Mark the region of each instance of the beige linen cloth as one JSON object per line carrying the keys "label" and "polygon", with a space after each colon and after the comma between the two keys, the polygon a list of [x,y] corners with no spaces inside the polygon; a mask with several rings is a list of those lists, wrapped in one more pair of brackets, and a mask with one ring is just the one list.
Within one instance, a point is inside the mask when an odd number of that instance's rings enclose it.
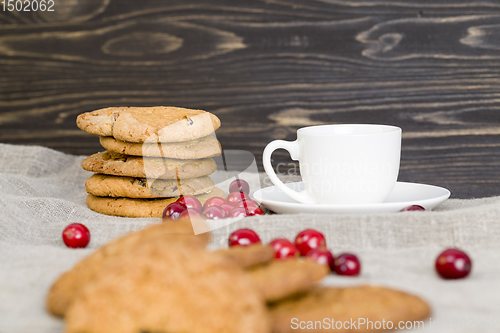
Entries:
{"label": "beige linen cloth", "polygon": [[[432,318],[433,326],[426,320],[423,332],[500,332],[500,196],[486,199],[464,200],[450,199],[432,212],[418,212],[360,215],[271,215],[247,218],[213,232],[212,248],[226,246],[227,235],[237,228],[250,227],[258,232],[265,243],[276,237],[292,238],[303,228],[316,228],[326,235],[329,247],[335,255],[345,251],[355,252],[363,262],[361,277],[350,278],[333,275],[326,279],[326,284],[339,286],[361,284],[385,285],[420,295],[429,302],[433,310]],[[96,248],[115,237],[159,221],[159,219],[137,219],[106,216],[90,211],[85,204],[86,193],[84,183],[91,174],[81,169],[82,157],[63,154],[46,148],[0,144],[0,333],[42,333],[63,332],[63,322],[46,313],[44,307],[45,296],[51,284],[58,276]],[[440,251],[449,246],[459,247],[467,251],[473,260],[473,271],[467,279],[446,282],[437,276],[433,267],[436,256]],[[92,239],[87,249],[67,249],[61,241],[61,232],[66,225],[75,222],[83,223],[91,230]]]}

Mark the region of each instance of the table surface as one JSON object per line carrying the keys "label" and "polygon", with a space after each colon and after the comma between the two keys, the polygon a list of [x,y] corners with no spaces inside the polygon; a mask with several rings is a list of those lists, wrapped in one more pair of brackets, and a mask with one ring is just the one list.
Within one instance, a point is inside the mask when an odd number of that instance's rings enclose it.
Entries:
{"label": "table surface", "polygon": [[[223,125],[216,135],[224,148],[252,151],[260,164],[262,149],[273,139],[295,140],[297,127],[333,123],[382,123],[400,126],[404,130],[400,180],[440,185],[451,189],[453,197],[464,198],[500,195],[500,98],[500,4],[495,1],[375,1],[327,0],[209,1],[187,0],[151,1],[117,0],[73,0],[55,3],[53,12],[7,12],[0,6],[0,142],[42,145],[73,154],[89,154],[102,150],[97,138],[80,131],[74,123],[79,113],[109,106],[140,106],[169,105],[205,109],[220,117]],[[273,161],[296,170],[285,151],[277,151]]]}

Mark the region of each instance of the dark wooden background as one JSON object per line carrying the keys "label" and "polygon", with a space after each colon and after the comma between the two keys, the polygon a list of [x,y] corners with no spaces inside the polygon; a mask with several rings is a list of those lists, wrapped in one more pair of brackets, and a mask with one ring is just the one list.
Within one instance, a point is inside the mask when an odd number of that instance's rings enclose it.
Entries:
{"label": "dark wooden background", "polygon": [[[273,139],[295,140],[295,130],[302,126],[331,123],[381,123],[401,126],[404,132],[400,180],[446,186],[459,198],[500,195],[500,1],[366,0],[213,0],[55,0],[54,12],[0,12],[0,142],[42,145],[73,154],[89,154],[101,150],[98,139],[79,130],[74,123],[78,113],[109,106],[140,106],[169,105],[205,109],[219,116],[224,126],[216,133],[224,148],[250,150],[260,163],[262,149]],[[283,150],[274,154],[275,162],[292,162]]]}

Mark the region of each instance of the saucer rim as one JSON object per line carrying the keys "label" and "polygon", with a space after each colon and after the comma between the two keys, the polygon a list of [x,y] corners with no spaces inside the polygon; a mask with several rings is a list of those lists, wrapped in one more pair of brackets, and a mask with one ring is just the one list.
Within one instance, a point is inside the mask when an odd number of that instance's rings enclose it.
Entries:
{"label": "saucer rim", "polygon": [[[444,191],[442,195],[430,197],[429,198],[413,201],[404,201],[388,202],[365,204],[305,204],[297,202],[287,202],[275,200],[267,200],[263,199],[262,194],[263,190],[274,188],[274,191],[280,190],[274,185],[262,188],[252,194],[253,199],[266,206],[265,202],[274,203],[287,207],[294,208],[302,207],[307,208],[312,207],[338,209],[364,209],[390,207],[396,205],[400,206],[405,205],[412,205],[419,204],[423,206],[428,205],[432,205],[432,209],[446,200],[450,197],[451,191],[443,187],[434,185],[420,183],[406,182],[402,182],[398,181],[397,183],[415,186],[429,187]],[[294,182],[286,183],[285,185],[289,186],[293,184],[301,184],[302,180],[298,182]],[[437,202],[437,205],[432,203]]]}

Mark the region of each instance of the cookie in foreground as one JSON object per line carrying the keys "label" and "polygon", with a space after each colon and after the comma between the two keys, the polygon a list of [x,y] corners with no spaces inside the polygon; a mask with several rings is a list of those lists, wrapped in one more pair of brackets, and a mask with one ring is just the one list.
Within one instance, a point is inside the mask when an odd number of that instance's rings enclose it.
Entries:
{"label": "cookie in foreground", "polygon": [[234,246],[227,249],[220,249],[213,252],[218,255],[221,255],[233,261],[239,266],[243,268],[250,268],[258,265],[262,265],[267,264],[273,261],[274,257],[274,251],[272,247],[267,245],[263,245],[259,243],[246,246]]}
{"label": "cookie in foreground", "polygon": [[[377,324],[369,324],[368,320],[374,323],[391,322],[395,330],[400,321],[420,321],[430,316],[430,308],[427,303],[418,297],[404,292],[384,287],[368,286],[344,287],[343,288],[329,287],[318,287],[307,293],[272,305],[270,309],[274,333],[284,333],[300,331],[315,332],[321,332],[332,329],[331,319],[344,326],[334,327],[336,332],[371,332],[381,330],[376,328]],[[360,324],[357,318],[363,318],[367,322]],[[350,327],[350,323],[356,320],[356,327]],[[345,322],[349,323],[349,327],[345,327]],[[302,325],[303,329],[298,329]]]}
{"label": "cookie in foreground", "polygon": [[106,262],[101,268],[100,272],[87,285],[70,306],[66,314],[66,333],[136,333],[140,332],[245,333],[270,333],[269,318],[263,300],[241,268],[226,258],[199,249],[180,246],[166,242],[142,243],[126,256],[120,256]]}
{"label": "cookie in foreground", "polygon": [[257,266],[249,270],[249,275],[257,289],[267,302],[274,302],[279,300],[308,290],[315,286],[316,282],[329,275],[329,270],[327,266],[319,264],[313,260],[298,258],[290,258],[285,260],[274,260],[267,265]]}

